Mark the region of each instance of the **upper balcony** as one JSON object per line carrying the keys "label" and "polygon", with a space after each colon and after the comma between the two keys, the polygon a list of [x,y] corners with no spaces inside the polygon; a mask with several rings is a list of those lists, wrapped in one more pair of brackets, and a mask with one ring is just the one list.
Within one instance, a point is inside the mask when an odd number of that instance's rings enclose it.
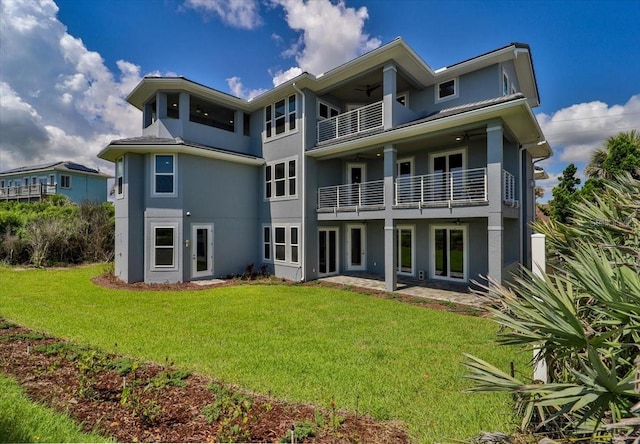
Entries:
{"label": "upper balcony", "polygon": [[49,195],[53,195],[57,193],[57,186],[55,185],[43,184],[40,183],[32,185],[15,186],[0,188],[0,200],[30,200],[41,199]]}
{"label": "upper balcony", "polygon": [[329,141],[335,141],[356,135],[360,135],[384,130],[384,117],[383,102],[379,101],[339,115],[317,122],[317,144]]}

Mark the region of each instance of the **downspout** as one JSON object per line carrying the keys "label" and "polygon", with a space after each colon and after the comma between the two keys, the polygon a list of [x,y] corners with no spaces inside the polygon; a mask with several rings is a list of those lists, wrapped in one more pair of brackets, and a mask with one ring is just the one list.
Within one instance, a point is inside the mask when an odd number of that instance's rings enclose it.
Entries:
{"label": "downspout", "polygon": [[295,91],[301,95],[302,99],[302,117],[301,134],[302,138],[301,149],[301,157],[300,161],[301,165],[301,194],[302,198],[301,202],[302,208],[301,229],[300,238],[302,241],[300,258],[301,256],[301,273],[300,280],[301,282],[305,281],[306,272],[306,236],[307,234],[305,229],[306,221],[306,188],[305,184],[306,178],[306,160],[305,156],[306,134],[306,102],[304,93],[298,88],[294,81],[292,85]]}

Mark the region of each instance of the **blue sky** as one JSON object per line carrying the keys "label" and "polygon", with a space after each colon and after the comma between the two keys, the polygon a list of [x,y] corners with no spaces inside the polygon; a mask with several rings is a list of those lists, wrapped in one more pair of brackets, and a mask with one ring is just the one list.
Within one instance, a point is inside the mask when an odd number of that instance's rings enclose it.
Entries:
{"label": "blue sky", "polygon": [[317,74],[400,36],[435,70],[517,41],[530,44],[542,105],[534,110],[556,155],[543,164],[553,178],[542,183],[548,200],[556,177],[570,161],[577,164],[581,173],[592,150],[600,146],[608,136],[640,127],[640,0],[583,1],[503,1],[484,0],[420,1],[398,0],[361,1],[295,0],[56,0],[26,1],[2,0],[0,9],[0,170],[33,163],[67,159],[110,170],[112,166],[94,157],[111,139],[141,135],[139,112],[124,102],[124,98],[144,75],[181,75],[219,90],[247,97],[273,87],[274,83],[304,70]]}

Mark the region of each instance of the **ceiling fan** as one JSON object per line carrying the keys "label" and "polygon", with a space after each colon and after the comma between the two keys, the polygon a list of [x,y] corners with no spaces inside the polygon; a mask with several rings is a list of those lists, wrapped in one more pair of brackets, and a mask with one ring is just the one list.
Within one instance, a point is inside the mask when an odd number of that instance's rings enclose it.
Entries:
{"label": "ceiling fan", "polygon": [[363,87],[355,88],[356,91],[361,91],[366,93],[367,97],[370,97],[372,92],[381,87],[382,83],[380,82],[375,84],[371,85],[368,84]]}

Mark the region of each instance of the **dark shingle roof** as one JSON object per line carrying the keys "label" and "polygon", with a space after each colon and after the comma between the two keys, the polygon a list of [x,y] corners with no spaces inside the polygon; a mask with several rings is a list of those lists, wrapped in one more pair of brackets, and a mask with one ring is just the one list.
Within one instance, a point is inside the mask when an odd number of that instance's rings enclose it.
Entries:
{"label": "dark shingle roof", "polygon": [[58,168],[59,169],[65,169],[83,173],[96,174],[101,174],[99,170],[85,166],[84,165],[69,161],[59,161],[44,164],[24,166],[0,172],[0,174],[15,174],[35,171],[50,170]]}

